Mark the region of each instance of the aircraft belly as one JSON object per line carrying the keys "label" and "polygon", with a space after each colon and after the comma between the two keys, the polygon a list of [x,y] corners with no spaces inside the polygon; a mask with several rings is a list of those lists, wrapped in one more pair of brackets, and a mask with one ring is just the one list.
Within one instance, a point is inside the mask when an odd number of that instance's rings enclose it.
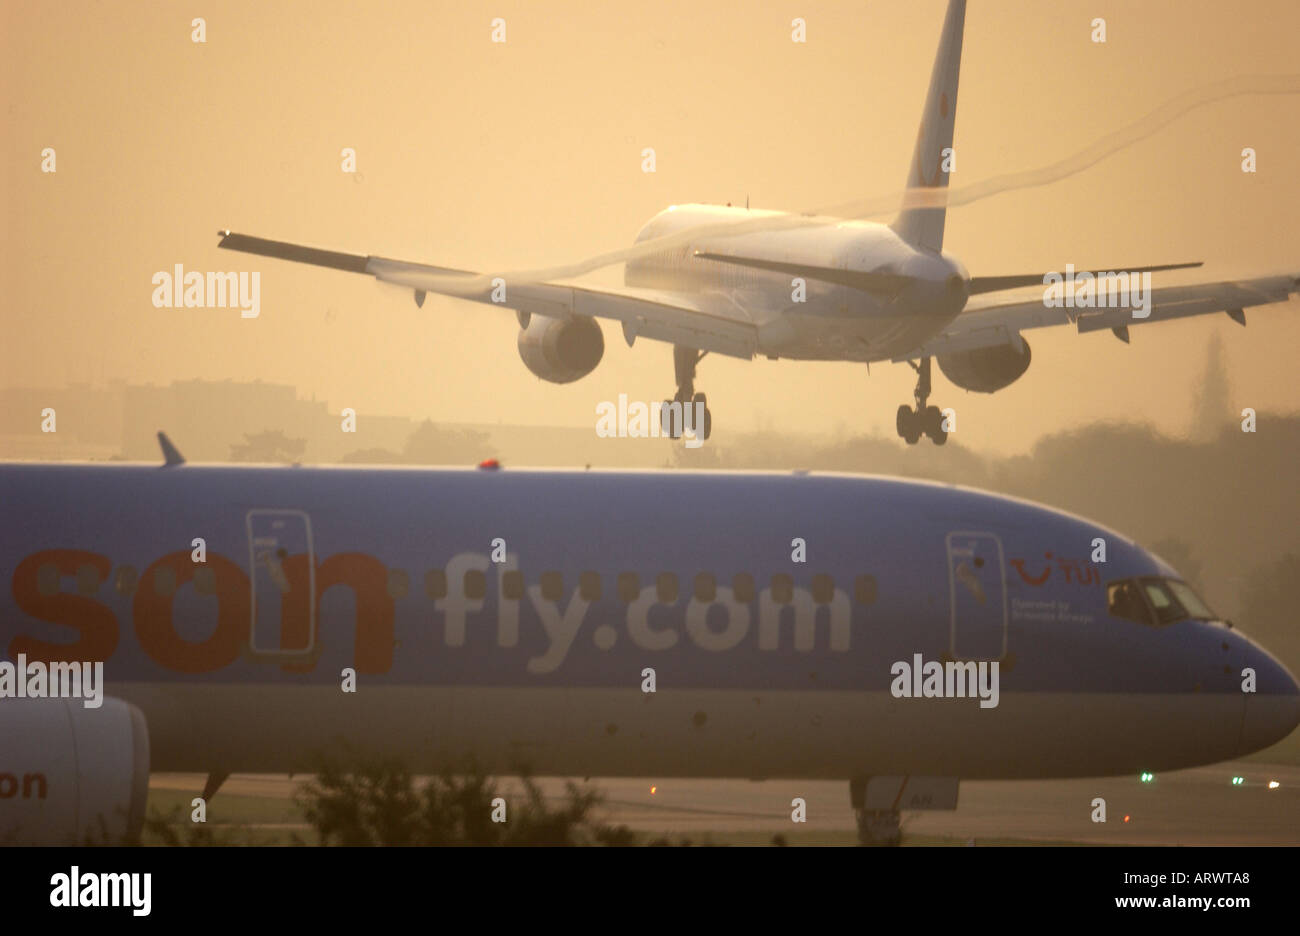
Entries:
{"label": "aircraft belly", "polygon": [[760,327],[760,351],[794,359],[866,361],[890,360],[918,348],[941,329],[950,317],[922,314],[899,304],[882,305],[874,302],[860,301],[851,306],[837,300],[838,305],[823,301],[810,303],[808,309],[786,310],[778,322]]}
{"label": "aircraft belly", "polygon": [[[1003,693],[996,708],[980,708],[978,699],[898,699],[885,692],[664,689],[650,695],[635,685],[626,689],[531,688],[362,685],[357,693],[306,685],[188,685],[180,692],[142,684],[123,684],[113,694],[141,707],[150,726],[153,771],[289,772],[310,769],[313,755],[347,741],[361,750],[402,756],[417,772],[460,766],[470,757],[491,772],[511,772],[526,767],[538,775],[843,779],[855,775],[961,776],[965,780],[1120,774],[1219,761],[1235,756],[1235,728],[1240,718],[1240,700],[1227,694]],[[1170,729],[1176,724],[1201,727],[1183,732]]]}

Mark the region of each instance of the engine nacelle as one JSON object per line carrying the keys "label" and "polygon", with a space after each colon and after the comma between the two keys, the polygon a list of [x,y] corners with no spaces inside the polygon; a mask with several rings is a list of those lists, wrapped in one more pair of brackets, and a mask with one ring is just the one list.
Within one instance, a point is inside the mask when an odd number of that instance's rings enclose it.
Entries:
{"label": "engine nacelle", "polygon": [[0,843],[30,845],[124,844],[138,841],[144,819],[149,777],[149,742],[145,718],[138,708],[119,699],[105,698],[101,707],[87,710],[82,699],[5,699],[0,702]]}
{"label": "engine nacelle", "polygon": [[591,318],[577,317],[563,319],[533,314],[519,332],[517,344],[521,358],[530,371],[542,379],[556,383],[572,382],[590,373],[602,359],[604,348],[603,334],[599,325]]}
{"label": "engine nacelle", "polygon": [[1022,350],[1010,344],[986,347],[967,351],[938,355],[936,359],[940,369],[953,384],[970,391],[989,393],[1002,389],[1023,375],[1030,365],[1031,354],[1028,342],[1021,339]]}

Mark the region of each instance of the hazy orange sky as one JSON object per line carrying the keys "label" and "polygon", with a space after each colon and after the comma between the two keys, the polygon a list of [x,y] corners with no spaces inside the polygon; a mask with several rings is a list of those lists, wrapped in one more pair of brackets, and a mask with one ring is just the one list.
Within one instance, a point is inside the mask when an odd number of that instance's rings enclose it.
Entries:
{"label": "hazy orange sky", "polygon": [[[562,263],[628,244],[645,219],[670,203],[728,201],[796,211],[894,192],[903,182],[944,11],[944,2],[502,2],[204,3],[5,3],[1,31],[5,107],[0,384],[44,387],[117,378],[158,383],[191,378],[282,381],[337,408],[455,421],[593,426],[599,400],[660,400],[672,391],[671,348],[647,340],[627,349],[616,326],[605,323],[606,358],[593,374],[567,387],[540,383],[517,357],[513,314],[432,295],[421,311],[408,293],[364,277],[218,251],[217,228],[470,269],[514,269]],[[1300,270],[1297,224],[1300,97],[1268,96],[1212,104],[1073,179],[953,209],[944,245],[978,275],[1205,260],[1197,279]],[[1294,73],[1300,3],[1070,0],[1043,3],[972,0],[967,18],[956,132],[956,186],[1063,158],[1181,92],[1238,75]],[[1102,419],[1145,418],[1169,433],[1186,432],[1211,336],[1223,334],[1236,408],[1294,409],[1300,303],[1251,310],[1246,330],[1220,316],[1133,328],[1132,345],[1066,328],[1028,332],[1034,363],[1024,378],[992,397],[965,393],[936,373],[934,403],[958,409],[958,441],[983,452],[1022,452],[1045,433]],[[911,400],[912,371],[905,366],[743,361],[711,356],[700,365],[719,441],[730,427],[892,432],[895,407]],[[261,318],[221,309],[155,310],[150,276],[181,263],[188,270],[261,270]],[[341,148],[356,148],[359,173],[340,172]],[[1241,149],[1258,150],[1258,173],[1241,173]],[[490,43],[490,21],[507,19],[507,43]],[[807,44],[790,42],[791,19],[807,20]],[[40,172],[42,148],[56,148],[57,174]],[[1092,43],[1090,22],[1106,17],[1108,43]],[[191,42],[192,17],[206,18],[207,43]],[[642,148],[656,148],[657,173],[641,172]],[[621,281],[617,267],[594,281]]]}

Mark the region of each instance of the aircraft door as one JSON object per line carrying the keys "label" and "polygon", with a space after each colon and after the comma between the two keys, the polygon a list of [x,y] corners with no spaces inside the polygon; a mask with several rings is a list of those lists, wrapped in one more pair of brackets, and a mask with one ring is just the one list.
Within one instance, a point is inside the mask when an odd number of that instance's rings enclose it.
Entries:
{"label": "aircraft door", "polygon": [[246,524],[250,553],[250,580],[252,601],[248,647],[254,660],[281,661],[312,655],[316,641],[316,604],[315,565],[309,515],[298,510],[254,509],[246,514]]}
{"label": "aircraft door", "polygon": [[1004,553],[1000,539],[996,534],[985,532],[950,532],[946,538],[951,623],[950,655],[957,660],[996,660],[1007,655],[1007,602]]}

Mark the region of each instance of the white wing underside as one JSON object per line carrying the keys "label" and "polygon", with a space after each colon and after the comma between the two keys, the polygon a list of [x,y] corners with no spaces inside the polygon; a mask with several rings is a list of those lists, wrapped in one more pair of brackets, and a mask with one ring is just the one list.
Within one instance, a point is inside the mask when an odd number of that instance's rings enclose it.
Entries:
{"label": "white wing underside", "polygon": [[[619,321],[628,344],[640,337],[750,360],[758,352],[760,329],[779,324],[781,309],[759,291],[729,289],[686,294],[631,287],[594,286],[567,280],[507,283],[505,301],[495,302],[490,278],[473,272],[372,256],[343,253],[222,231],[220,247],[375,276],[376,280],[415,291],[420,302],[424,293],[438,293],[528,313],[554,317],[581,316]],[[1021,342],[1021,330],[1072,323],[1079,333],[1110,328],[1127,341],[1130,326],[1226,311],[1244,324],[1244,308],[1287,301],[1300,287],[1300,278],[1291,273],[1192,285],[1171,285],[1150,290],[1149,315],[1136,319],[1131,308],[1071,308],[1047,306],[1041,287],[975,295],[956,318],[927,341],[892,358],[896,362]]]}
{"label": "white wing underside", "polygon": [[[504,307],[534,314],[561,318],[572,315],[609,319],[621,322],[626,340],[640,337],[672,343],[745,359],[753,358],[757,348],[757,325],[754,314],[735,294],[707,293],[689,295],[629,287],[599,287],[563,280],[540,283],[508,283]],[[479,302],[491,302],[491,289],[467,295],[453,287],[455,278],[469,275],[434,267],[371,256],[365,268],[380,281],[414,289],[457,296]]]}

